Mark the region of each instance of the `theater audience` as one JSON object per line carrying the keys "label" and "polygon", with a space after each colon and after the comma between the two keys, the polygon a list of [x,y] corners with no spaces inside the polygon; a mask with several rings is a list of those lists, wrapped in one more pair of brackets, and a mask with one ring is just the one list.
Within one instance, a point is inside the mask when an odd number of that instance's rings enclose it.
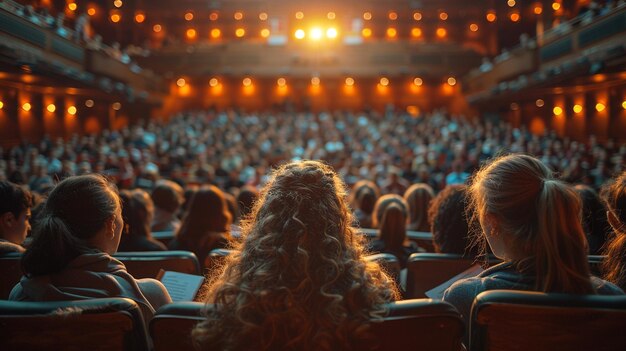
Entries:
{"label": "theater audience", "polygon": [[497,159],[482,168],[475,176],[469,189],[471,202],[470,206],[494,255],[505,261],[486,270],[476,277],[464,279],[453,284],[444,294],[444,300],[454,305],[460,311],[468,326],[472,301],[480,292],[496,289],[506,289],[575,294],[623,294],[622,290],[616,286],[591,275],[588,267],[585,235],[580,221],[581,205],[580,199],[572,187],[554,178],[552,171],[536,158],[524,155],[515,154]]}
{"label": "theater audience", "polygon": [[614,232],[609,241],[605,250],[606,258],[603,263],[604,277],[608,280],[619,286],[623,289],[626,289],[626,172],[624,172],[602,190],[602,197],[608,209],[606,214],[610,225]]}
{"label": "theater audience", "polygon": [[175,237],[168,245],[169,250],[185,250],[194,252],[198,258],[199,262],[204,262],[204,260],[211,250],[221,248],[228,248],[231,242],[230,227],[233,220],[228,208],[227,202],[222,191],[215,186],[210,185],[197,191],[190,200],[189,208]]}
{"label": "theater audience", "polygon": [[369,251],[376,253],[390,253],[397,257],[400,264],[401,268],[405,268],[409,257],[412,253],[418,252],[419,248],[412,242],[407,239],[406,230],[406,224],[408,216],[408,206],[402,197],[394,194],[387,194],[379,198],[376,203],[373,213],[373,226],[378,229],[378,237],[369,243]]}
{"label": "theater audience", "polygon": [[242,222],[243,242],[238,245],[237,253],[230,256],[221,274],[209,284],[207,302],[215,306],[207,310],[207,319],[192,331],[195,342],[206,347],[231,350],[246,349],[313,349],[318,350],[351,349],[366,334],[369,319],[383,316],[383,304],[397,298],[398,294],[390,278],[374,263],[366,262],[363,257],[363,249],[352,226],[352,216],[346,203],[344,186],[337,175],[330,167],[315,161],[302,161],[280,166],[263,189],[248,221]]}
{"label": "theater audience", "polygon": [[467,186],[463,185],[452,185],[447,187],[436,196],[431,203],[428,212],[431,224],[431,231],[433,235],[433,241],[436,252],[462,255],[469,258],[476,258],[479,254],[478,246],[473,243],[470,234],[468,222],[466,214],[467,198]]}
{"label": "theater audience", "polygon": [[582,225],[587,238],[588,246],[588,251],[590,255],[601,255],[604,245],[611,230],[607,220],[606,209],[597,192],[592,187],[585,185],[579,184],[573,187],[581,198],[583,208],[582,215]]}
{"label": "theater audience", "polygon": [[177,216],[178,211],[184,200],[184,193],[182,187],[173,181],[166,180],[157,181],[156,187],[152,190],[151,197],[155,207],[153,221],[151,225],[152,232],[169,231],[176,231],[180,226],[180,221]]}
{"label": "theater audience", "polygon": [[350,194],[351,201],[351,205],[353,209],[357,225],[363,228],[374,228],[372,221],[372,215],[376,202],[380,195],[379,190],[375,183],[367,180],[362,180],[355,183]]}
{"label": "theater audience", "polygon": [[17,185],[6,181],[0,181],[0,255],[5,253],[14,252],[24,252],[25,250],[22,245],[30,229],[30,225],[29,221],[31,216],[32,199],[31,195],[28,191]]}
{"label": "theater audience", "polygon": [[140,306],[145,322],[149,321],[157,308],[171,302],[170,296],[161,283],[153,279],[134,279],[127,271],[123,264],[111,256],[117,250],[123,227],[120,201],[116,189],[100,175],[84,175],[68,178],[59,183],[50,193],[33,233],[33,241],[24,254],[21,262],[24,276],[11,292],[9,299],[16,301],[62,301],[110,297],[123,297],[132,299]]}
{"label": "theater audience", "polygon": [[120,191],[120,197],[122,201],[122,214],[125,226],[119,246],[118,251],[130,252],[135,251],[164,251],[168,248],[162,243],[152,238],[150,227],[154,213],[154,206],[150,196],[146,191],[140,189],[136,189],[131,191],[127,190]]}
{"label": "theater audience", "polygon": [[409,215],[408,220],[407,230],[426,232],[430,231],[430,223],[428,215],[429,204],[435,196],[433,190],[429,185],[422,183],[418,183],[410,186],[404,194],[404,199],[408,206],[408,211]]}

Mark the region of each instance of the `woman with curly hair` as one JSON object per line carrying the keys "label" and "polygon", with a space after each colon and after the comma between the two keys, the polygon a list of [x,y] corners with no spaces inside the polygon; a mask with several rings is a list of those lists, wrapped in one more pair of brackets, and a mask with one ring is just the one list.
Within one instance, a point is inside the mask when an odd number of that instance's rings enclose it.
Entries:
{"label": "woman with curly hair", "polygon": [[604,278],[624,289],[626,288],[626,172],[624,172],[612,182],[608,183],[603,189],[601,194],[608,210],[606,215],[609,223],[614,232],[609,240],[605,251],[606,257],[603,263],[603,267],[605,274]]}
{"label": "woman with curly hair", "polygon": [[375,264],[365,261],[361,238],[351,226],[353,218],[345,200],[345,187],[331,167],[316,161],[301,161],[280,166],[263,189],[249,217],[242,224],[242,241],[234,254],[230,256],[221,273],[208,282],[207,302],[216,306],[208,309],[206,321],[199,324],[193,331],[194,342],[199,345],[222,350],[282,350],[289,349],[306,350],[355,349],[358,341],[367,337],[369,320],[385,315],[384,304],[399,297],[393,281]]}

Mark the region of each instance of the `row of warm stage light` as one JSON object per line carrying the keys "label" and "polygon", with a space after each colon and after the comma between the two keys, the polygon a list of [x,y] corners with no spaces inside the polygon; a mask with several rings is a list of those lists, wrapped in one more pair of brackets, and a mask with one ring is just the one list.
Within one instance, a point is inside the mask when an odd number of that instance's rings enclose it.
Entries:
{"label": "row of warm stage light", "polygon": [[[67,114],[74,116],[78,113],[78,108],[73,105],[69,105],[66,109]],[[25,102],[20,106],[23,111],[30,112],[34,106],[29,102]],[[49,113],[53,113],[57,112],[57,107],[54,103],[46,104],[46,109]],[[90,108],[95,107],[95,102],[91,99],[89,99],[84,102],[85,107]],[[111,104],[111,108],[116,111],[120,110],[122,106],[120,102],[115,102]],[[0,100],[0,110],[4,109],[4,102]]]}
{"label": "row of warm stage light", "polygon": [[[558,104],[553,107],[552,112],[554,116],[561,116],[565,111],[565,106]],[[606,110],[606,102],[602,101],[596,101],[595,108],[596,112],[602,112]],[[571,108],[572,112],[576,114],[582,113],[584,109],[583,105],[579,104],[580,103],[575,103]],[[535,106],[542,109],[545,105],[545,101],[542,99],[538,99],[535,102]],[[514,111],[519,110],[519,104],[513,102],[510,107]],[[623,100],[621,104],[622,108],[626,111],[626,100]]]}
{"label": "row of warm stage light", "polygon": [[[389,78],[385,77],[380,77],[378,84],[381,86],[385,87],[389,86],[391,82]],[[188,83],[185,78],[181,77],[176,80],[176,85],[180,88],[186,87]],[[242,87],[248,87],[253,85],[253,80],[249,77],[242,78]],[[285,77],[281,77],[276,80],[276,85],[279,87],[283,87],[287,86],[287,81]],[[444,84],[451,86],[455,86],[457,82],[456,78],[451,76],[446,79]],[[356,84],[356,80],[351,77],[347,77],[344,81],[345,86],[353,86]],[[218,78],[213,77],[209,81],[209,86],[216,87],[220,85],[221,83]],[[321,83],[321,78],[316,76],[311,78],[310,84],[314,86],[319,86]],[[412,82],[413,85],[418,86],[422,86],[424,82],[422,78],[418,77],[415,77]]]}

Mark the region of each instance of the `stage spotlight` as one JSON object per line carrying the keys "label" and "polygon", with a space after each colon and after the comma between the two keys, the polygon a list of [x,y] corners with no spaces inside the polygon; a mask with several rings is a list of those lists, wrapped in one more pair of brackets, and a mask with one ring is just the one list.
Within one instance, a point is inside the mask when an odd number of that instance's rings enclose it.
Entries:
{"label": "stage spotlight", "polygon": [[241,12],[235,12],[234,15],[234,19],[237,20],[242,20],[243,18],[243,13]]}
{"label": "stage spotlight", "polygon": [[415,12],[413,15],[413,19],[417,21],[420,21],[422,18],[422,14],[419,12]]}
{"label": "stage spotlight", "polygon": [[328,12],[327,14],[327,18],[330,20],[334,20],[336,17],[336,16],[335,12]]}
{"label": "stage spotlight", "polygon": [[286,84],[286,79],[281,77],[277,81],[277,85],[280,87],[284,87]]}
{"label": "stage spotlight", "polygon": [[186,30],[186,35],[187,39],[192,40],[196,38],[197,34],[196,30],[192,28],[190,28]]}
{"label": "stage spotlight", "polygon": [[365,12],[363,15],[363,19],[366,20],[371,20],[372,18],[372,14],[369,12]]}
{"label": "stage spotlight", "polygon": [[439,27],[438,29],[437,27],[436,33],[437,37],[443,39],[441,38],[445,38],[447,35],[447,30],[445,28]]}
{"label": "stage spotlight", "polygon": [[389,79],[385,77],[381,77],[383,78],[380,78],[379,83],[381,86],[385,87],[389,85]]}
{"label": "stage spotlight", "polygon": [[157,33],[161,32],[162,28],[163,27],[159,24],[155,24],[153,27],[153,31],[156,33]]}
{"label": "stage spotlight", "polygon": [[583,108],[580,104],[575,104],[573,107],[573,111],[576,113],[578,113],[582,112]]}
{"label": "stage spotlight", "polygon": [[22,107],[23,110],[28,112],[29,111],[31,110],[31,106],[32,107],[30,103],[27,102],[23,104]]}
{"label": "stage spotlight", "polygon": [[596,111],[600,112],[604,111],[606,107],[603,103],[599,102],[595,105]]}
{"label": "stage spotlight", "polygon": [[320,28],[316,27],[315,27],[311,29],[310,36],[312,40],[320,40],[322,37],[322,31]]}
{"label": "stage spotlight", "polygon": [[318,77],[313,77],[311,80],[311,84],[314,86],[319,86],[321,82],[320,78]]}
{"label": "stage spotlight", "polygon": [[263,12],[259,14],[259,19],[262,21],[264,21],[268,19],[268,14],[264,12]]}
{"label": "stage spotlight", "polygon": [[4,105],[4,104],[1,100],[0,102],[0,110],[3,109]]}
{"label": "stage spotlight", "polygon": [[415,79],[414,77],[413,84],[416,86],[422,86],[423,84],[423,79],[418,77],[416,77]]}
{"label": "stage spotlight", "polygon": [[47,105],[47,108],[46,108],[48,112],[53,113],[56,111],[56,107],[55,105],[51,103],[52,104]]}
{"label": "stage spotlight", "polygon": [[115,0],[113,3],[116,8],[118,8],[122,7],[123,3],[121,0]]}
{"label": "stage spotlight", "polygon": [[338,34],[336,29],[331,27],[326,30],[326,37],[330,39],[334,39],[336,38]]}
{"label": "stage spotlight", "polygon": [[72,11],[74,11],[78,8],[77,7],[76,3],[69,3],[68,5],[68,9]]}
{"label": "stage spotlight", "polygon": [[220,37],[221,35],[221,30],[216,28],[215,28],[211,30],[210,34],[213,39],[216,39]]}
{"label": "stage spotlight", "polygon": [[413,38],[420,38],[422,35],[422,30],[419,28],[415,27],[411,29],[411,34]]}
{"label": "stage spotlight", "polygon": [[388,17],[391,20],[397,20],[398,16],[396,12],[389,12]]}
{"label": "stage spotlight", "polygon": [[561,115],[563,111],[561,107],[557,106],[556,105],[553,109],[553,113],[555,116],[559,116]]}
{"label": "stage spotlight", "polygon": [[77,109],[76,107],[72,105],[71,107],[70,105],[67,109],[68,114],[73,116],[74,115],[77,113]]}
{"label": "stage spotlight", "polygon": [[299,20],[303,19],[304,16],[303,12],[299,11],[295,14],[296,19],[300,19]]}
{"label": "stage spotlight", "polygon": [[212,87],[216,87],[219,83],[219,80],[216,78],[211,78],[209,81],[209,85]]}
{"label": "stage spotlight", "polygon": [[177,86],[180,87],[184,87],[186,84],[186,82],[184,78],[179,78],[176,83]]}
{"label": "stage spotlight", "polygon": [[260,33],[261,37],[266,38],[270,36],[270,30],[266,28],[262,29]]}
{"label": "stage spotlight", "polygon": [[89,99],[85,101],[85,106],[89,108],[90,108],[94,106],[94,101],[91,99]]}
{"label": "stage spotlight", "polygon": [[144,14],[140,12],[135,15],[135,21],[138,23],[143,23],[145,20],[145,14]]}
{"label": "stage spotlight", "polygon": [[446,12],[442,12],[439,14],[439,18],[444,21],[448,19],[448,14]]}
{"label": "stage spotlight", "polygon": [[469,27],[470,31],[475,32],[477,32],[479,29],[478,25],[474,23],[471,23]]}
{"label": "stage spotlight", "polygon": [[252,80],[250,78],[246,77],[247,78],[244,78],[242,82],[243,86],[248,87],[252,85]]}
{"label": "stage spotlight", "polygon": [[492,22],[496,21],[497,18],[495,13],[494,11],[490,11],[486,14],[486,18],[488,22]]}
{"label": "stage spotlight", "polygon": [[303,39],[305,37],[305,33],[304,30],[300,29],[297,29],[294,35],[296,39]]}
{"label": "stage spotlight", "polygon": [[348,86],[353,86],[355,82],[353,78],[349,77],[345,79],[345,85]]}
{"label": "stage spotlight", "polygon": [[542,99],[537,99],[535,103],[537,107],[543,107],[545,104],[544,100]]}
{"label": "stage spotlight", "polygon": [[397,30],[395,28],[391,27],[387,29],[386,33],[388,38],[395,38],[397,35]]}
{"label": "stage spotlight", "polygon": [[245,29],[241,28],[237,28],[235,32],[236,37],[240,38],[244,36],[245,34]]}
{"label": "stage spotlight", "polygon": [[112,105],[113,110],[118,111],[120,110],[122,106],[121,103],[117,102],[114,102]]}
{"label": "stage spotlight", "polygon": [[363,37],[366,38],[367,38],[371,37],[372,33],[372,30],[369,28],[363,28],[361,32]]}
{"label": "stage spotlight", "polygon": [[194,16],[192,12],[187,12],[184,16],[184,17],[186,21],[190,21],[193,20]]}
{"label": "stage spotlight", "polygon": [[453,77],[449,77],[447,80],[447,84],[451,86],[455,86],[457,84],[457,80]]}
{"label": "stage spotlight", "polygon": [[561,4],[557,2],[553,2],[552,7],[554,11],[558,11],[561,7]]}

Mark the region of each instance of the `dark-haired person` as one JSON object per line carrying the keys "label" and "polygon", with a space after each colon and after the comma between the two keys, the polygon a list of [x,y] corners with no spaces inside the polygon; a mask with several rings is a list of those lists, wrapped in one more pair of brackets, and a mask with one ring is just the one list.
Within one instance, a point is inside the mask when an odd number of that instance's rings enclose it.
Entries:
{"label": "dark-haired person", "polygon": [[178,211],[184,200],[184,192],[181,186],[173,181],[165,180],[160,180],[152,191],[151,195],[155,208],[153,220],[151,227],[152,232],[168,231],[175,231],[179,229],[180,225],[180,221],[177,216]]}
{"label": "dark-haired person", "polygon": [[433,235],[433,241],[436,252],[462,255],[469,258],[475,258],[479,254],[477,246],[472,243],[472,239],[469,232],[469,227],[466,215],[467,195],[467,186],[463,185],[450,185],[445,188],[435,197],[431,203],[428,211],[431,224],[431,231]]}
{"label": "dark-haired person", "polygon": [[612,228],[614,233],[609,240],[605,251],[606,257],[603,263],[604,277],[608,280],[626,290],[626,172],[623,173],[604,187],[601,193],[608,210],[606,214],[609,223]]}
{"label": "dark-haired person", "polygon": [[240,218],[246,218],[252,210],[254,202],[258,199],[259,194],[256,188],[249,185],[247,185],[242,187],[236,198],[239,211]]}
{"label": "dark-haired person", "polygon": [[356,219],[356,223],[362,228],[374,228],[372,221],[372,214],[376,202],[380,195],[380,191],[374,182],[366,180],[357,181],[352,188],[351,197],[351,205],[354,210],[354,215]]}
{"label": "dark-haired person", "polygon": [[31,206],[32,208],[32,197],[30,193],[18,185],[5,181],[0,181],[0,254],[11,252],[23,252],[26,250],[21,245],[24,241],[30,228]]}
{"label": "dark-haired person", "polygon": [[581,198],[583,207],[582,216],[582,222],[588,243],[590,255],[601,255],[604,246],[611,231],[610,226],[607,220],[606,212],[606,208],[600,197],[596,191],[588,185],[578,184],[574,188]]}
{"label": "dark-haired person", "polygon": [[118,250],[119,251],[164,251],[168,248],[162,243],[152,238],[150,227],[154,213],[154,206],[149,194],[143,190],[136,189],[131,191],[127,190],[120,191],[120,197],[122,201],[122,214],[125,224],[125,229],[122,236]]}
{"label": "dark-haired person", "polygon": [[387,194],[379,198],[376,203],[373,214],[373,226],[378,229],[378,237],[369,244],[369,251],[377,253],[389,253],[396,256],[402,268],[405,268],[410,254],[420,251],[417,245],[407,239],[406,230],[406,226],[408,215],[408,206],[403,198],[394,194]]}
{"label": "dark-haired person", "polygon": [[196,191],[190,201],[189,207],[175,238],[168,245],[169,250],[186,250],[194,252],[198,258],[199,262],[204,262],[205,258],[211,250],[221,248],[227,248],[231,240],[230,229],[232,218],[228,208],[227,202],[222,191],[215,186],[209,185]]}
{"label": "dark-haired person", "polygon": [[609,295],[624,294],[620,288],[599,278],[591,276],[588,265],[585,235],[580,222],[581,205],[579,197],[572,187],[554,178],[551,171],[538,159],[523,154],[515,154],[496,159],[484,167],[475,175],[469,188],[470,206],[482,230],[479,235],[484,235],[495,256],[503,260],[501,264],[491,267],[477,276],[458,281],[445,291],[443,299],[456,307],[469,325],[471,307],[475,297],[483,291],[499,289],[525,290],[552,293],[583,294],[604,294]]}
{"label": "dark-haired person", "polygon": [[111,256],[117,250],[124,224],[122,218],[120,201],[116,188],[100,175],[84,175],[66,178],[51,191],[34,229],[32,242],[24,254],[21,264],[25,275],[13,289],[9,299],[19,301],[63,301],[110,297],[123,297],[132,299],[140,305],[145,321],[149,321],[157,308],[172,301],[164,286],[159,281],[152,279],[134,279],[127,271],[123,264]]}
{"label": "dark-haired person", "polygon": [[408,219],[407,230],[426,232],[430,231],[430,221],[428,215],[429,204],[435,196],[432,188],[428,185],[424,183],[417,183],[410,186],[406,191],[403,196],[408,206],[409,217]]}
{"label": "dark-haired person", "polygon": [[236,254],[229,256],[221,274],[209,283],[207,302],[216,306],[207,312],[207,320],[197,325],[192,334],[197,345],[223,350],[350,350],[366,334],[369,320],[384,315],[383,304],[397,298],[398,294],[390,278],[374,263],[366,262],[360,237],[352,227],[352,216],[346,203],[344,186],[335,172],[328,166],[316,161],[302,161],[280,166],[262,190],[248,221],[242,222],[243,242],[237,244]]}

